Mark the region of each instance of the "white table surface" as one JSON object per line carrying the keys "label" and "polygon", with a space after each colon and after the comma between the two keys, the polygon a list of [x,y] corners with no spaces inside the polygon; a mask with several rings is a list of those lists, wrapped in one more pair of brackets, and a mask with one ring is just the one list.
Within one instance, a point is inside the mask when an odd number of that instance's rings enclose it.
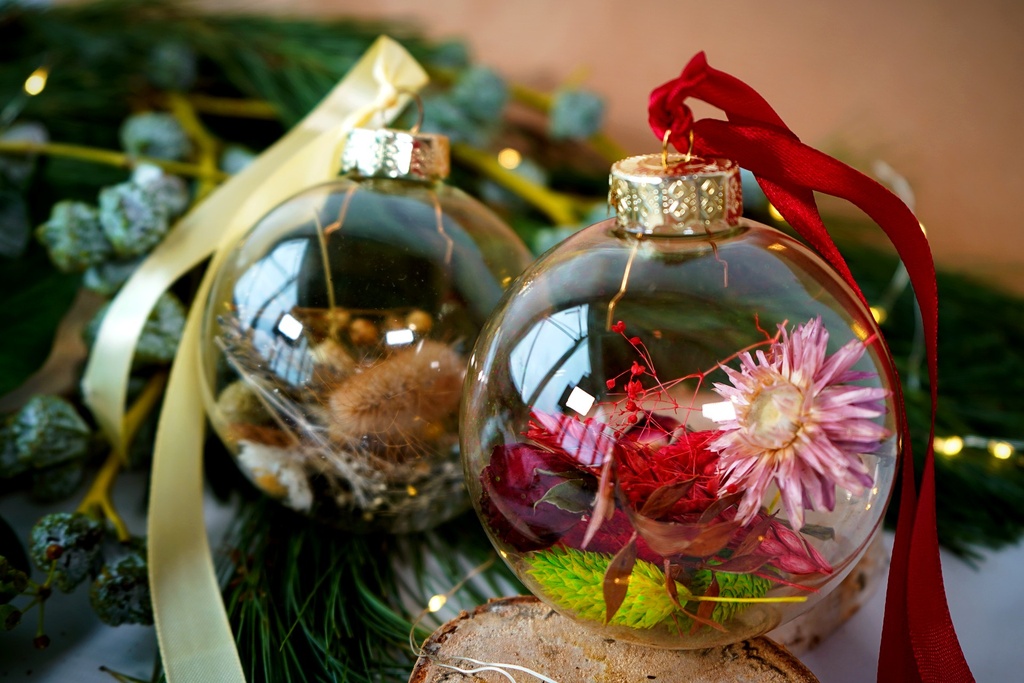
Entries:
{"label": "white table surface", "polygon": [[[107,627],[98,621],[88,605],[87,590],[81,589],[70,595],[57,595],[47,604],[47,618],[52,644],[48,651],[35,651],[31,646],[36,612],[32,612],[25,623],[9,633],[0,633],[0,681],[66,681],[108,683],[115,680],[99,670],[100,665],[146,680],[151,674],[156,648],[153,628],[137,626]],[[1024,543],[998,552],[986,552],[977,570],[943,552],[943,570],[950,609],[965,655],[979,683],[1000,683],[1024,680],[1024,625]],[[858,613],[814,650],[800,656],[823,683],[866,683],[875,679],[884,603],[884,579],[879,580],[879,589]],[[133,530],[141,532],[144,526],[141,491],[145,481],[136,475],[138,486],[119,486],[118,504]],[[18,528],[26,528],[40,512],[18,496],[0,498],[0,513]],[[212,538],[219,538],[231,517],[230,508],[207,503],[206,516]]]}

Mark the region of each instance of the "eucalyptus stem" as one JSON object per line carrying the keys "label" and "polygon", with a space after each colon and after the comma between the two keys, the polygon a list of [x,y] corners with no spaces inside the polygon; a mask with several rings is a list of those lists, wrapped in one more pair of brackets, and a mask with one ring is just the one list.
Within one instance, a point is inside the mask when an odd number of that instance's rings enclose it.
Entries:
{"label": "eucalyptus stem", "polygon": [[131,169],[141,164],[155,165],[172,174],[206,179],[219,182],[231,176],[217,169],[206,169],[195,164],[141,156],[136,156],[111,150],[67,143],[41,143],[29,141],[8,141],[0,140],[0,154],[36,154],[73,159],[123,168]]}
{"label": "eucalyptus stem", "polygon": [[187,100],[197,113],[226,117],[274,120],[280,119],[280,113],[272,104],[264,100],[221,97],[197,94],[187,95]]}
{"label": "eucalyptus stem", "polygon": [[[188,136],[195,143],[198,154],[198,167],[207,173],[217,172],[218,168],[217,164],[219,143],[201,122],[191,101],[178,93],[171,93],[168,98],[170,108],[172,113],[182,126]],[[202,177],[196,191],[195,200],[199,201],[206,196],[216,188],[217,183],[208,177]]]}
{"label": "eucalyptus stem", "polygon": [[493,155],[463,143],[454,143],[452,147],[452,153],[455,158],[510,190],[550,218],[555,224],[564,225],[575,224],[585,209],[583,203],[570,196],[553,191],[542,185],[533,182],[501,166]]}
{"label": "eucalyptus stem", "polygon": [[[126,456],[114,448],[108,455],[98,474],[77,508],[77,512],[96,515],[109,521],[114,528],[119,541],[126,542],[132,538],[126,524],[114,506],[111,494],[114,483],[125,460]],[[155,406],[163,392],[167,377],[165,373],[159,373],[150,379],[136,400],[126,413],[124,422],[125,448],[130,444],[141,424]]]}

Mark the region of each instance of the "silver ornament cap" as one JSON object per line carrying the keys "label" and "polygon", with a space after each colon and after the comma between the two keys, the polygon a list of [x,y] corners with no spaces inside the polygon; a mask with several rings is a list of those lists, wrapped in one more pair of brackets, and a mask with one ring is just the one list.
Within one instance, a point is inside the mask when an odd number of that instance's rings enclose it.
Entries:
{"label": "silver ornament cap", "polygon": [[355,128],[348,134],[342,154],[340,172],[366,178],[391,178],[432,182],[446,178],[450,171],[450,147],[448,138],[442,135],[402,130]]}
{"label": "silver ornament cap", "polygon": [[625,158],[612,165],[609,180],[609,204],[616,212],[618,226],[628,232],[653,235],[699,235],[724,231],[736,225],[742,214],[742,200],[739,164],[728,159],[708,159],[675,155],[652,154]]}

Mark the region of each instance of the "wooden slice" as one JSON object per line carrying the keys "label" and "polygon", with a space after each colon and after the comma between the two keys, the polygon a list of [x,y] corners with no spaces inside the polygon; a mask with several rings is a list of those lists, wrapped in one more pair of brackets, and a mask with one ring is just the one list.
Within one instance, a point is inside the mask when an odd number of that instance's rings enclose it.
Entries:
{"label": "wooden slice", "polygon": [[[771,640],[762,637],[720,648],[691,651],[677,651],[643,647],[605,638],[560,615],[533,597],[513,597],[493,600],[471,612],[466,612],[439,628],[424,644],[424,656],[419,659],[408,683],[509,682],[509,678],[495,671],[461,673],[450,667],[471,670],[484,666],[466,660],[526,667],[560,683],[644,683],[648,681],[700,683],[720,683],[742,681],[749,683],[817,683],[818,679],[792,655]],[[506,667],[507,671],[517,683],[533,683],[539,679],[527,673]]]}

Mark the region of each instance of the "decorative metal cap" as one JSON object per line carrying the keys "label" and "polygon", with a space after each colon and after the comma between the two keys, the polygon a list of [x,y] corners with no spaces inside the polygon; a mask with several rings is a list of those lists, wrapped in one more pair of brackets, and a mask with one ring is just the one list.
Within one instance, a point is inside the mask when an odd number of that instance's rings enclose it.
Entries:
{"label": "decorative metal cap", "polygon": [[450,170],[450,151],[448,138],[442,135],[389,129],[355,128],[348,134],[341,158],[341,173],[349,173],[363,177],[403,179],[433,181],[447,178]]}
{"label": "decorative metal cap", "polygon": [[688,160],[682,155],[655,155],[628,157],[613,164],[610,175],[609,203],[616,212],[618,226],[630,232],[648,234],[671,235],[705,234],[723,230],[737,224],[742,212],[741,184],[738,164],[731,160],[692,158]]}

